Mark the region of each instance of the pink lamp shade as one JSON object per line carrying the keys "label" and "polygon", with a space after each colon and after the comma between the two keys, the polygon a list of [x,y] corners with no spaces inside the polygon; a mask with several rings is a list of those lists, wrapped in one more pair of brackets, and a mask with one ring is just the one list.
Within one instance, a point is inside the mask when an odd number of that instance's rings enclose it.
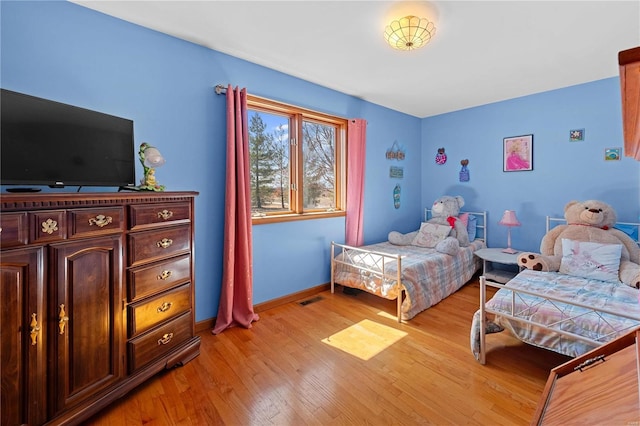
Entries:
{"label": "pink lamp shade", "polygon": [[511,210],[505,210],[505,211],[502,218],[499,222],[500,225],[511,227],[514,226],[520,226],[521,224],[517,219],[515,211]]}
{"label": "pink lamp shade", "polygon": [[518,251],[511,248],[511,227],[522,225],[517,219],[515,211],[511,210],[505,210],[502,219],[498,223],[501,225],[508,227],[508,241],[507,248],[501,251],[506,253],[513,254],[517,253]]}

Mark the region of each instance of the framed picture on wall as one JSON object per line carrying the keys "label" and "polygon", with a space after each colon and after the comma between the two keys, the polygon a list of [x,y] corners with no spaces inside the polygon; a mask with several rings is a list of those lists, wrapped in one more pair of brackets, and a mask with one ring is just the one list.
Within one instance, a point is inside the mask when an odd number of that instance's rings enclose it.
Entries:
{"label": "framed picture on wall", "polygon": [[607,161],[619,161],[621,158],[621,148],[609,148],[605,149],[605,154],[604,159]]}
{"label": "framed picture on wall", "polygon": [[529,171],[533,170],[533,134],[503,138],[503,172],[525,171]]}

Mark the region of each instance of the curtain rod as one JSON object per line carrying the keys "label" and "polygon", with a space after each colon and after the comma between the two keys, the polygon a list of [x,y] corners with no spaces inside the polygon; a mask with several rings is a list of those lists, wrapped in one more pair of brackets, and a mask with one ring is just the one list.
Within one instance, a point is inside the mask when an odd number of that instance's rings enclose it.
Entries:
{"label": "curtain rod", "polygon": [[[218,95],[220,95],[226,93],[227,89],[228,88],[221,84],[218,84],[214,86],[215,93]],[[366,121],[365,122],[368,126],[368,121]],[[352,119],[351,119],[354,123],[356,121]],[[267,99],[265,98],[260,98],[263,99]]]}

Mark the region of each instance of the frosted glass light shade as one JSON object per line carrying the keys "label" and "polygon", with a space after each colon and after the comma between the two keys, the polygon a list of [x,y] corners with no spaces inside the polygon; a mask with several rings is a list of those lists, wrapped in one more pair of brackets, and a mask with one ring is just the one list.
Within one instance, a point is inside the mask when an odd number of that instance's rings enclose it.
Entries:
{"label": "frosted glass light shade", "polygon": [[393,21],[385,28],[384,37],[388,44],[395,49],[402,50],[415,50],[427,44],[435,34],[436,30],[434,23],[425,18],[421,18],[411,15]]}
{"label": "frosted glass light shade", "polygon": [[166,161],[161,154],[157,148],[153,147],[147,147],[144,151],[144,165],[148,167],[159,167],[165,164]]}

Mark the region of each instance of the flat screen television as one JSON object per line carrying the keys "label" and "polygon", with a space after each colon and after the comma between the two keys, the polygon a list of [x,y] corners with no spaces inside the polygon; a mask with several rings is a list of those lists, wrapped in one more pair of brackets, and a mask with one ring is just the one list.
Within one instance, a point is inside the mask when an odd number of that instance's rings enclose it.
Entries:
{"label": "flat screen television", "polygon": [[0,97],[1,134],[0,139],[0,184],[25,186],[38,185],[54,187],[77,186],[122,187],[135,185],[135,159],[133,131],[133,121],[107,114],[7,90],[1,88]]}

